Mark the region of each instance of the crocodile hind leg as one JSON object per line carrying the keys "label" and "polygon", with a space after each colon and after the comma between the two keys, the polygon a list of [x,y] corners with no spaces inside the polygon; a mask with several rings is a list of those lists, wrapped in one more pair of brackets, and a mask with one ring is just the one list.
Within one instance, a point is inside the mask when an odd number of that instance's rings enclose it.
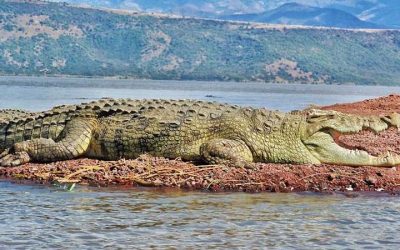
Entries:
{"label": "crocodile hind leg", "polygon": [[202,157],[207,163],[214,164],[220,164],[236,166],[237,167],[254,168],[253,157],[252,153],[248,147],[244,142],[232,140],[224,139],[215,139],[210,141],[203,144],[200,148],[200,153]]}
{"label": "crocodile hind leg", "polygon": [[5,150],[0,156],[0,166],[17,166],[31,161],[40,162],[50,162],[64,160],[73,159],[82,155],[85,153],[89,146],[91,141],[93,132],[97,122],[95,119],[89,119],[75,118],[66,124],[66,126],[57,140],[41,138],[16,143],[10,148]]}

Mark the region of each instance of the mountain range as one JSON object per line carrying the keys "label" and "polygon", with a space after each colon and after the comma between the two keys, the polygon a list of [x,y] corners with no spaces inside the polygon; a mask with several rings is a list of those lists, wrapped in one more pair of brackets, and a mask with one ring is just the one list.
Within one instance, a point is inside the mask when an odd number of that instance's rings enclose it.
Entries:
{"label": "mountain range", "polygon": [[355,16],[344,11],[332,8],[325,8],[313,7],[296,3],[287,3],[273,10],[252,14],[240,14],[225,16],[221,16],[220,19],[229,20],[244,21],[281,24],[315,26],[335,27],[342,28],[386,28],[385,26],[361,20]]}
{"label": "mountain range", "polygon": [[357,28],[400,28],[400,2],[397,0],[287,0],[150,0],[54,0],[57,1],[65,1],[69,3],[89,5],[91,6],[135,10],[149,12],[159,12],[163,13],[206,18],[264,22],[303,25]]}
{"label": "mountain range", "polygon": [[211,19],[203,19],[137,12],[70,6],[69,4],[38,1],[10,0],[0,0],[0,75],[46,75],[56,76],[63,75],[152,79],[189,80],[251,81],[288,83],[388,85],[400,85],[400,30],[376,30],[346,29],[224,21]]}

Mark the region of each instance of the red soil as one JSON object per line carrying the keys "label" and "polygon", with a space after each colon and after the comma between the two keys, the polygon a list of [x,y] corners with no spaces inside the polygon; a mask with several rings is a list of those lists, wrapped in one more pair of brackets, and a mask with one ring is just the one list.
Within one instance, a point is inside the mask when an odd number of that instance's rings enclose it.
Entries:
{"label": "red soil", "polygon": [[[196,166],[190,163],[162,158],[156,158],[145,155],[135,160],[123,160],[112,162],[84,159],[75,160],[46,164],[27,164],[23,166],[14,168],[0,168],[0,176],[14,180],[29,180],[41,183],[69,183],[76,182],[83,184],[106,186],[111,185],[135,185],[159,187],[173,187],[189,189],[216,191],[240,191],[257,192],[262,191],[285,192],[314,191],[322,192],[341,191],[384,191],[395,193],[400,192],[400,167],[387,168],[338,166],[328,165],[315,166],[310,165],[272,164],[257,164],[258,170],[250,170],[220,166]],[[397,129],[392,128],[377,135],[366,131],[353,135],[342,136],[339,140],[348,146],[363,149],[375,154],[388,150],[400,153],[400,134]],[[369,114],[384,115],[394,112],[400,112],[400,95],[391,95],[385,97],[347,104],[338,104],[322,108],[347,113],[369,115]]]}
{"label": "red soil", "polygon": [[368,99],[363,101],[352,103],[337,104],[329,106],[321,107],[321,109],[330,110],[335,110],[340,112],[347,113],[365,115],[384,115],[389,114],[395,112],[400,112],[400,95],[391,94],[391,95],[374,99]]}

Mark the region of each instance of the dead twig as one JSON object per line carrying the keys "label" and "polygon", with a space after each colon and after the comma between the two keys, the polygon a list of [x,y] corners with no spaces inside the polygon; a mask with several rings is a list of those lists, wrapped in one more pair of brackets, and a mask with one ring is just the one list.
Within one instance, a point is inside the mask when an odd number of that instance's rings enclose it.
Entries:
{"label": "dead twig", "polygon": [[76,183],[82,181],[79,179],[71,179],[71,178],[79,175],[83,173],[96,170],[96,171],[104,169],[104,168],[97,166],[87,166],[83,167],[77,171],[70,174],[62,178],[57,178],[56,181],[60,183]]}

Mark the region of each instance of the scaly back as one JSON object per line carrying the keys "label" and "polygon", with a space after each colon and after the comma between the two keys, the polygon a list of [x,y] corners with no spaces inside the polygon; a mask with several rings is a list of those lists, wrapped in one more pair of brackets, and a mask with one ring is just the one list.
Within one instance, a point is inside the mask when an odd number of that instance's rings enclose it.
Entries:
{"label": "scaly back", "polygon": [[239,109],[239,107],[226,104],[193,100],[161,100],[157,99],[147,100],[117,99],[105,98],[88,103],[84,103],[76,105],[64,105],[55,107],[50,110],[41,112],[30,112],[19,110],[0,110],[0,150],[10,147],[15,143],[40,138],[50,138],[57,141],[67,122],[75,117],[83,117],[87,116],[101,118],[114,117],[120,115],[145,116],[158,114],[166,118],[174,119],[182,114],[190,121],[191,117],[210,118],[216,118],[226,112],[231,112]]}

